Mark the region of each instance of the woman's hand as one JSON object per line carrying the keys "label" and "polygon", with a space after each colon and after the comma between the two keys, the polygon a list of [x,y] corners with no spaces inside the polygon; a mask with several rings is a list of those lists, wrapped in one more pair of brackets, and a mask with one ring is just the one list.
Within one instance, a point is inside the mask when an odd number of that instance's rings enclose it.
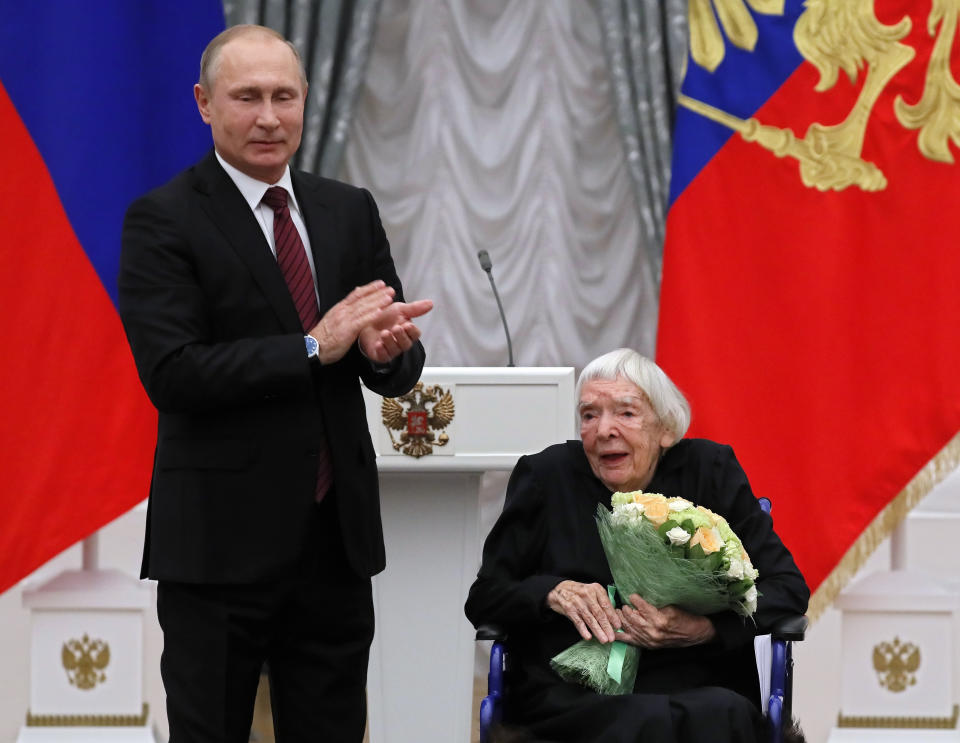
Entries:
{"label": "woman's hand", "polygon": [[623,632],[616,639],[641,647],[650,648],[685,647],[706,643],[715,638],[716,630],[708,617],[691,614],[673,605],[658,609],[636,594],[632,594],[629,599],[632,606],[626,604],[617,612],[621,615]]}
{"label": "woman's hand", "polygon": [[621,628],[621,619],[617,611],[610,602],[606,589],[597,583],[586,584],[570,580],[563,580],[547,595],[547,604],[552,610],[569,618],[585,641],[594,637],[601,642],[611,642],[616,639],[614,631]]}

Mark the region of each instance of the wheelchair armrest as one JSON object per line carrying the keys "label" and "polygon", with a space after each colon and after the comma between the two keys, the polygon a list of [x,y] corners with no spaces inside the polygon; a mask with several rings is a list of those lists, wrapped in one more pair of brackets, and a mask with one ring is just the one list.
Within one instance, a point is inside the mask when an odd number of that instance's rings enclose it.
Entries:
{"label": "wheelchair armrest", "polygon": [[800,641],[804,640],[806,629],[808,625],[808,618],[804,615],[790,615],[779,619],[771,625],[770,632],[773,640],[794,641]]}
{"label": "wheelchair armrest", "polygon": [[492,624],[483,624],[478,626],[476,631],[475,638],[476,641],[504,641],[507,637],[507,633],[505,629],[499,625]]}

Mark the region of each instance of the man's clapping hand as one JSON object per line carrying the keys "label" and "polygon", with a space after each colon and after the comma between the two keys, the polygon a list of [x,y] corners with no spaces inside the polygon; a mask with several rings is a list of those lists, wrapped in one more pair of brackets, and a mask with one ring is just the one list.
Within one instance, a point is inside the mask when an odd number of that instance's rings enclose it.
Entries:
{"label": "man's clapping hand", "polygon": [[372,361],[379,363],[386,363],[410,348],[422,336],[419,328],[412,322],[412,318],[421,316],[432,310],[433,304],[431,300],[420,300],[409,303],[394,302],[382,310],[371,323],[362,328],[358,337],[360,347],[366,357]]}
{"label": "man's clapping hand", "polygon": [[344,356],[353,344],[359,340],[361,350],[371,361],[384,364],[411,347],[420,336],[420,332],[410,319],[423,315],[433,307],[432,300],[421,300],[410,303],[394,302],[395,290],[380,279],[355,289],[342,300],[329,309],[310,333],[318,342],[320,363],[325,364],[336,362]]}

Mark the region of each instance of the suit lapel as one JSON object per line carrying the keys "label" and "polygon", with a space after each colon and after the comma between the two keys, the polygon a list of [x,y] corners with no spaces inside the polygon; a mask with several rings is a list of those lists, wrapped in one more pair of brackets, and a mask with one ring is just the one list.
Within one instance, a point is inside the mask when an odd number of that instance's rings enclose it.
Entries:
{"label": "suit lapel", "polygon": [[316,272],[321,316],[341,298],[338,280],[342,258],[339,247],[342,243],[337,234],[337,226],[331,208],[326,204],[322,194],[321,183],[317,178],[308,178],[298,172],[292,172],[295,193],[308,233]]}
{"label": "suit lapel", "polygon": [[276,313],[281,325],[290,332],[302,332],[301,323],[287,285],[264,237],[259,223],[233,182],[219,164],[212,152],[196,166],[194,188],[204,196],[200,201],[202,207],[249,269],[252,275]]}

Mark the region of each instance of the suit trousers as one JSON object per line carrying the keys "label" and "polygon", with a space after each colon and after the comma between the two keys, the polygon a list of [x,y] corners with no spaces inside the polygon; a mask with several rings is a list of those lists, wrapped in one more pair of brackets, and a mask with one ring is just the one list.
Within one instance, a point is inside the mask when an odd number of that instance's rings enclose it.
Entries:
{"label": "suit trousers", "polygon": [[164,638],[161,672],[167,696],[170,743],[248,743],[256,691],[264,663],[269,675],[276,740],[280,743],[313,741],[361,743],[366,723],[366,676],[374,623],[371,581],[351,570],[344,550],[336,510],[336,495],[332,490],[314,510],[311,537],[299,563],[286,575],[274,581],[254,585],[158,583],[157,607]]}

